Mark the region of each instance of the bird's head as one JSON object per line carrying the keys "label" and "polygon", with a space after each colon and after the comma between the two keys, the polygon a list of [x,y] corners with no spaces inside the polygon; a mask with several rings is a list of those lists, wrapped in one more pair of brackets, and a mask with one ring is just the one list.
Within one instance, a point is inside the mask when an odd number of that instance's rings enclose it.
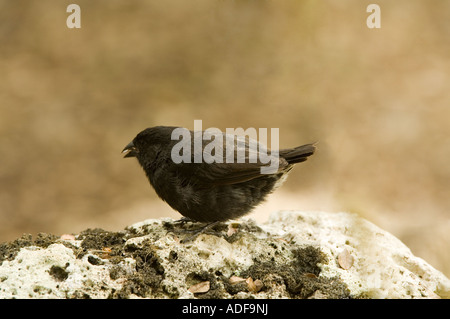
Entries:
{"label": "bird's head", "polygon": [[168,148],[169,155],[170,157],[171,134],[174,128],[174,127],[158,126],[156,127],[148,128],[142,131],[122,150],[122,154],[124,154],[124,158],[136,157],[143,166],[147,166],[155,160],[160,152]]}

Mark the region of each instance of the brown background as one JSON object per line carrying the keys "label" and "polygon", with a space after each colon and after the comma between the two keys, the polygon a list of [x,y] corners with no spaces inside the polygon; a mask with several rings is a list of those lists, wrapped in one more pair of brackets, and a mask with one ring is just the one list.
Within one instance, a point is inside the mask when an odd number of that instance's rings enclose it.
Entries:
{"label": "brown background", "polygon": [[[382,11],[382,29],[368,29],[366,24],[368,0],[323,1],[141,0],[14,1],[4,0],[0,4],[0,241],[11,240],[25,232],[75,233],[87,227],[117,230],[146,218],[180,216],[157,198],[135,160],[123,159],[119,151],[143,128],[158,125],[179,125],[192,129],[194,119],[202,119],[204,127],[280,128],[280,147],[289,147],[319,140],[319,151],[307,162],[295,168],[284,186],[250,216],[263,222],[271,211],[282,209],[348,211],[357,213],[397,236],[416,254],[450,276],[450,164],[450,2],[418,0],[378,1]],[[82,8],[82,28],[78,30],[66,28],[66,6],[74,1]]]}

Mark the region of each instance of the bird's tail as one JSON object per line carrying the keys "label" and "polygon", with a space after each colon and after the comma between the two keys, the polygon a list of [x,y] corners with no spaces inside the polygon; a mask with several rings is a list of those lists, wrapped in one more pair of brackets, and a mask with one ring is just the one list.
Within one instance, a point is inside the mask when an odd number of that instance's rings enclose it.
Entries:
{"label": "bird's tail", "polygon": [[293,164],[302,162],[306,160],[309,156],[313,155],[316,149],[316,148],[315,144],[307,144],[301,146],[289,149],[280,150],[279,153],[280,156],[286,159],[289,164]]}

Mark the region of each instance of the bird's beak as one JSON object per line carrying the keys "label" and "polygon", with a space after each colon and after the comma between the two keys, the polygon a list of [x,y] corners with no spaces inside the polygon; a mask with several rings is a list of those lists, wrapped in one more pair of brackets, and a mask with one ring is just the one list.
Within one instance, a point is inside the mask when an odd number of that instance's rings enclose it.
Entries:
{"label": "bird's beak", "polygon": [[124,158],[131,157],[136,157],[139,152],[138,151],[133,142],[133,141],[126,145],[122,152],[122,154],[125,153],[125,154]]}

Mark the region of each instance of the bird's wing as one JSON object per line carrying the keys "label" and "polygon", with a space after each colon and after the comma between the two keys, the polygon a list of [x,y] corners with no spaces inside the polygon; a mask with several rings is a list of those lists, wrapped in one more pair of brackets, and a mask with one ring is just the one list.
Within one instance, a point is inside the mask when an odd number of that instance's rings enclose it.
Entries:
{"label": "bird's wing", "polygon": [[191,163],[180,163],[175,166],[178,176],[197,184],[207,186],[236,184],[248,181],[262,176],[265,168],[267,169],[271,164],[276,166],[270,173],[275,173],[289,165],[287,161],[272,154],[266,150],[265,146],[254,140],[248,138],[221,133],[216,135],[214,139],[207,139],[202,142],[202,163],[194,163],[195,155],[199,155],[200,150],[196,150],[193,145],[192,151]]}

